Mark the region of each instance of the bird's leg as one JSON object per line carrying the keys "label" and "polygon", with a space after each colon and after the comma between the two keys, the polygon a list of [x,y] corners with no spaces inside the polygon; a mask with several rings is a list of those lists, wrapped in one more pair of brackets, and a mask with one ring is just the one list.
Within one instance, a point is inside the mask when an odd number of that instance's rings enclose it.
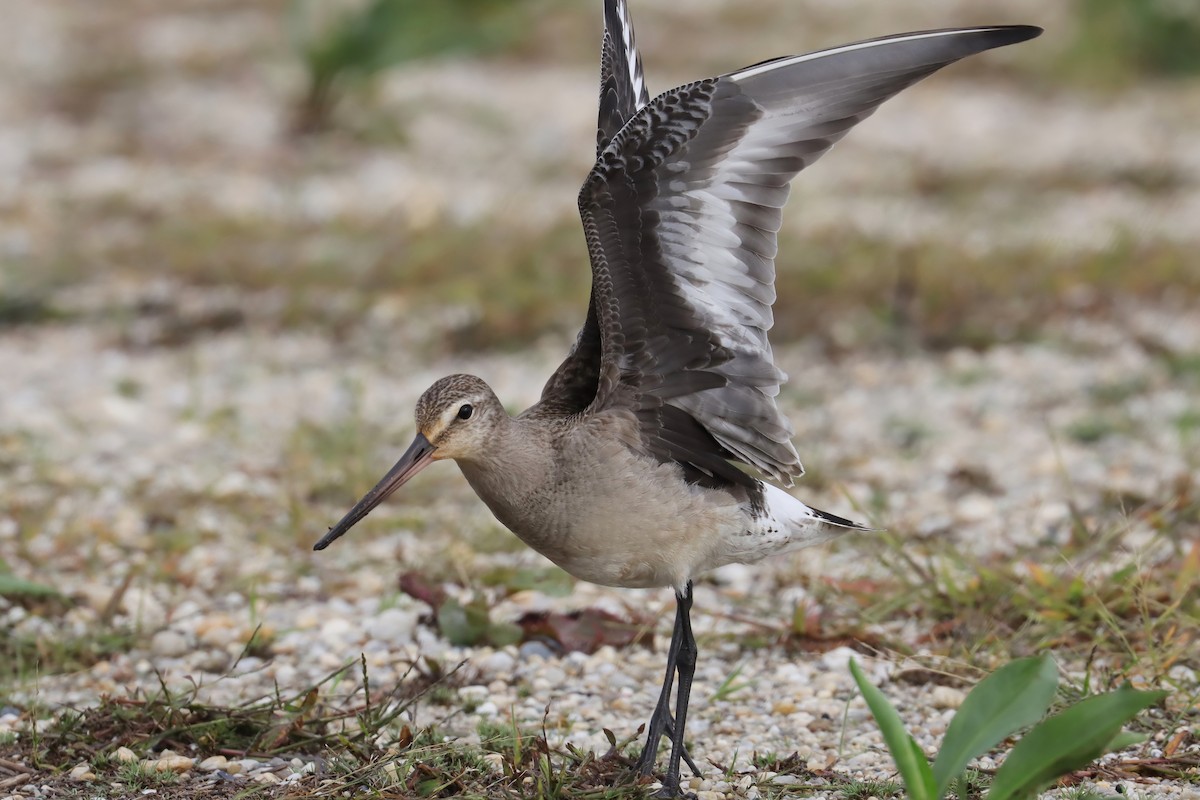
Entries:
{"label": "bird's leg", "polygon": [[677,593],[677,610],[672,637],[669,647],[666,671],[660,695],[649,723],[646,743],[637,763],[637,771],[643,775],[648,775],[653,771],[659,742],[664,733],[668,731],[674,740],[674,720],[670,712],[669,704],[681,639],[681,620]]}
{"label": "bird's leg", "polygon": [[[685,746],[681,755],[682,759],[688,766],[696,777],[700,777],[701,773],[694,761],[690,756]],[[669,715],[664,730],[666,735],[674,742],[675,734],[674,726],[675,722],[674,717]]]}
{"label": "bird's leg", "polygon": [[[677,609],[664,680],[657,705],[650,721],[646,743],[637,764],[638,772],[646,776],[653,771],[659,742],[665,733],[672,741],[671,757],[661,792],[664,796],[675,797],[679,790],[681,758],[696,776],[701,772],[683,745],[683,738],[688,698],[695,666],[697,649],[690,623],[690,611],[692,600],[692,584],[688,582],[685,593],[676,593]],[[677,670],[680,678],[679,691],[676,700],[676,716],[672,715],[670,707],[670,696]]]}
{"label": "bird's leg", "polygon": [[[690,622],[690,610],[692,603],[692,585],[689,580],[684,593],[676,595],[677,607],[676,627],[672,641],[678,636],[679,640],[674,659],[679,678],[676,701],[675,716],[671,738],[672,744],[668,768],[662,782],[661,797],[676,797],[680,792],[680,759],[686,757],[684,735],[688,706],[698,650]],[[689,757],[688,765],[699,774]]]}

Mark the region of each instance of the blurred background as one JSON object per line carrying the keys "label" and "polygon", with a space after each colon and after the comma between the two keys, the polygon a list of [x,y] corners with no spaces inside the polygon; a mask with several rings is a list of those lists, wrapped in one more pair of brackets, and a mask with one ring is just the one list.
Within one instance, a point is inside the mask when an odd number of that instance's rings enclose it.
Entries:
{"label": "blurred background", "polygon": [[[0,624],[6,631],[0,654],[10,685],[117,691],[161,668],[167,676],[223,670],[254,639],[254,654],[302,664],[271,676],[286,685],[356,654],[379,612],[420,607],[393,585],[398,568],[501,594],[514,569],[550,569],[497,526],[451,467],[430,470],[330,551],[313,558],[309,546],[391,464],[411,435],[411,405],[433,378],[461,370],[483,375],[515,411],[534,400],[583,319],[590,276],[574,198],[594,156],[599,0],[121,0],[6,3],[0,34]],[[812,0],[631,0],[651,92],[769,58],[899,31],[983,23],[1038,23],[1042,38],[961,62],[893,100],[797,180],[784,218],[773,342],[792,379],[780,401],[797,422],[797,446],[810,472],[796,492],[816,505],[888,527],[887,547],[864,559],[853,541],[762,569],[758,586],[791,588],[757,596],[736,570],[714,580],[732,603],[756,604],[789,635],[812,638],[835,617],[878,625],[872,640],[900,648],[908,618],[954,622],[924,645],[972,660],[986,641],[1013,649],[1061,646],[1077,654],[1105,639],[1119,672],[1130,641],[1165,641],[1145,612],[1183,595],[1193,624],[1200,535],[1200,5],[1166,0],[820,2]],[[1153,589],[1100,618],[1076,601],[1128,566]],[[329,664],[288,637],[320,630]],[[1187,641],[1153,661],[1165,676]],[[607,591],[575,586],[584,603]]]}
{"label": "blurred background", "polygon": [[[563,336],[577,323],[589,278],[574,206],[575,193],[592,160],[598,11],[591,2],[478,0],[295,0],[72,3],[51,1],[13,9],[0,47],[3,206],[0,324],[117,316],[130,343],[156,346],[243,324],[317,327],[337,337],[372,314],[422,311],[443,319],[448,347],[513,347],[550,332]],[[811,334],[841,345],[907,338],[919,344],[981,346],[1030,334],[1052,311],[1100,310],[1131,294],[1186,305],[1200,280],[1192,254],[1200,237],[1199,142],[1200,11],[1171,0],[971,3],[659,2],[637,3],[638,30],[652,92],[764,58],[907,29],[978,23],[1034,23],[1048,29],[1040,40],[969,61],[910,93],[901,109],[890,106],[797,184],[784,235],[777,341]]]}

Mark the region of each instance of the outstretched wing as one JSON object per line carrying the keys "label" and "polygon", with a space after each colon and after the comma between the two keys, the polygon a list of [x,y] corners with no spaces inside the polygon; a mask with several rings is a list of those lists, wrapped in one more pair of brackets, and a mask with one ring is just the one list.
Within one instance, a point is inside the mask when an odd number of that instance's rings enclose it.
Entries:
{"label": "outstretched wing", "polygon": [[787,484],[804,470],[790,441],[793,431],[774,401],[785,375],[774,366],[767,333],[772,324],[777,233],[791,180],[888,98],[947,64],[981,51],[1035,37],[1041,29],[1011,26],[919,32],[881,38],[801,56],[782,58],[668,91],[645,106],[614,135],[582,187],[579,204],[593,269],[593,306],[600,333],[601,365],[593,411],[616,406],[632,409],[640,423],[644,449],[660,459],[680,462],[691,473],[744,483],[748,478],[725,458],[744,462]]}
{"label": "outstretched wing", "polygon": [[601,76],[597,141],[597,155],[602,152],[616,134],[634,114],[649,102],[640,56],[636,47],[633,25],[626,0],[605,0],[605,25],[601,56]]}
{"label": "outstretched wing", "polygon": [[[605,0],[604,14],[605,26],[602,43],[597,142],[597,153],[602,152],[625,123],[649,102],[640,57],[636,47],[633,25],[626,0]],[[575,413],[587,407],[594,399],[600,365],[600,336],[597,324],[593,297],[589,302],[587,318],[570,353],[544,386],[539,411],[558,413]]]}

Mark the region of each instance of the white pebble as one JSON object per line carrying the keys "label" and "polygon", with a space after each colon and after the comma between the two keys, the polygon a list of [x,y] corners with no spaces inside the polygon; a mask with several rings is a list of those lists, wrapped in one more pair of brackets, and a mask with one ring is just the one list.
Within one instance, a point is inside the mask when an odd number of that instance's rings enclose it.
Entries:
{"label": "white pebble", "polygon": [[96,775],[91,771],[90,766],[87,762],[82,762],[71,770],[69,776],[71,780],[78,781],[92,781],[96,780]]}
{"label": "white pebble", "polygon": [[961,706],[965,698],[965,694],[960,690],[953,687],[939,685],[934,687],[931,693],[931,700],[934,707],[941,709],[956,709]]}
{"label": "white pebble", "polygon": [[154,655],[164,657],[179,657],[185,655],[192,649],[187,637],[181,633],[168,629],[157,632],[151,640],[151,650]]}
{"label": "white pebble", "polygon": [[837,647],[825,653],[821,657],[821,665],[823,669],[843,673],[848,669],[849,662],[851,658],[856,658],[859,662],[863,661],[859,653],[848,647]]}
{"label": "white pebble", "polygon": [[493,653],[482,659],[478,664],[480,670],[493,675],[506,676],[511,675],[517,662],[512,655],[502,650]]}
{"label": "white pebble", "polygon": [[396,608],[389,608],[368,621],[366,625],[367,634],[372,638],[391,643],[411,641],[418,617],[416,613]]}
{"label": "white pebble", "polygon": [[487,686],[473,685],[461,687],[458,691],[460,696],[464,701],[473,702],[482,700],[490,695],[490,691]]}

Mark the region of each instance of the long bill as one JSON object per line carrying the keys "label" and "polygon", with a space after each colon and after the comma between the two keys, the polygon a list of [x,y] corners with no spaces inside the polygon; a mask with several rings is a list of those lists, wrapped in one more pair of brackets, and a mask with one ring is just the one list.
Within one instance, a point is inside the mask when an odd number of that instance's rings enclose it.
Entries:
{"label": "long bill", "polygon": [[418,433],[408,449],[399,460],[377,484],[334,526],[314,546],[313,550],[323,550],[355,525],[380,503],[433,461],[433,455],[435,448],[422,433]]}

